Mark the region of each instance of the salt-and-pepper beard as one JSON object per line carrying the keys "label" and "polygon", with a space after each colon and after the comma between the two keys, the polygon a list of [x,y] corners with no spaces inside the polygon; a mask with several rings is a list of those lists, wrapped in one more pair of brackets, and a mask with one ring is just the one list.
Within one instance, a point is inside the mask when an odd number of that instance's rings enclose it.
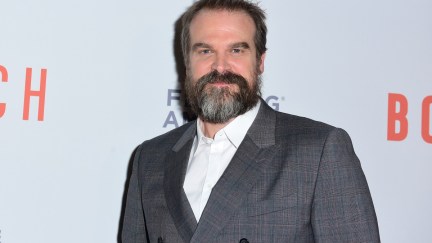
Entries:
{"label": "salt-and-pepper beard", "polygon": [[[231,119],[243,114],[254,107],[257,103],[261,94],[261,80],[258,74],[254,75],[254,81],[249,85],[245,78],[237,74],[231,72],[227,72],[222,74],[215,70],[200,78],[195,82],[189,73],[187,74],[185,84],[185,90],[188,101],[192,111],[204,121],[212,123],[226,123]],[[219,83],[222,82],[237,85],[237,89],[233,89],[233,87],[217,87],[210,84],[215,83]]]}

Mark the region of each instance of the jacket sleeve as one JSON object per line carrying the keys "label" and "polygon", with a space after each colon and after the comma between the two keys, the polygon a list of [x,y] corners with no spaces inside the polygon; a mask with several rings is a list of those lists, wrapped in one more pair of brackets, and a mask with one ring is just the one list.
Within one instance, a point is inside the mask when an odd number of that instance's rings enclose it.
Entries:
{"label": "jacket sleeve", "polygon": [[144,243],[148,242],[143,209],[142,207],[141,192],[139,184],[138,172],[139,170],[139,160],[142,148],[142,145],[138,147],[136,152],[134,156],[133,163],[132,171],[129,183],[126,202],[124,218],[123,217],[122,237],[122,243]]}
{"label": "jacket sleeve", "polygon": [[349,136],[343,129],[333,129],[328,135],[323,148],[318,171],[314,193],[311,218],[315,242],[330,242],[334,243],[339,242],[353,242],[357,243],[366,242],[371,243],[380,242],[378,226],[376,215],[367,182],[361,167],[360,162],[355,153]]}

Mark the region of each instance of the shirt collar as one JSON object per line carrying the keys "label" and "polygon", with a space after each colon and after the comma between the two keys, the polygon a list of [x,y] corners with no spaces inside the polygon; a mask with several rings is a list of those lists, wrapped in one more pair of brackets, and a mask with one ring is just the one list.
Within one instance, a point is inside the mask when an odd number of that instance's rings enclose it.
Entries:
{"label": "shirt collar", "polygon": [[[224,132],[227,137],[232,144],[237,148],[238,148],[240,144],[243,140],[256,117],[258,113],[261,102],[260,99],[257,104],[250,110],[243,114],[238,116],[232,121],[225,126],[224,128],[217,132],[218,133]],[[200,142],[204,140],[209,141],[213,140],[205,137],[202,131],[202,122],[199,117],[197,120],[197,137]]]}

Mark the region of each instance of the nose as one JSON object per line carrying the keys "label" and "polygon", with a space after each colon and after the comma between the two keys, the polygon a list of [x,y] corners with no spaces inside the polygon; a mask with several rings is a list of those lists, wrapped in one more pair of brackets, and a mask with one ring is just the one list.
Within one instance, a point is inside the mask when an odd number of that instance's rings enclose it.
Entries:
{"label": "nose", "polygon": [[212,70],[216,70],[220,73],[225,73],[226,71],[230,71],[231,68],[229,62],[227,55],[222,53],[219,53],[215,55],[215,58],[212,66]]}

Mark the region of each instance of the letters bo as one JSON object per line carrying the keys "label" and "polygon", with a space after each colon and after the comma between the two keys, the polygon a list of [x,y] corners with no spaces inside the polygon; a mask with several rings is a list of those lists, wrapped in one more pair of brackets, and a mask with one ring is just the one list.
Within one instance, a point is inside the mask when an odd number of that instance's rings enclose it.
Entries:
{"label": "letters bo", "polygon": [[[388,96],[388,115],[387,138],[390,141],[400,141],[405,140],[408,134],[409,127],[408,112],[408,99],[404,95],[400,94],[390,93]],[[422,105],[421,122],[421,135],[424,141],[432,144],[431,123],[432,96],[428,96],[423,99]]]}

